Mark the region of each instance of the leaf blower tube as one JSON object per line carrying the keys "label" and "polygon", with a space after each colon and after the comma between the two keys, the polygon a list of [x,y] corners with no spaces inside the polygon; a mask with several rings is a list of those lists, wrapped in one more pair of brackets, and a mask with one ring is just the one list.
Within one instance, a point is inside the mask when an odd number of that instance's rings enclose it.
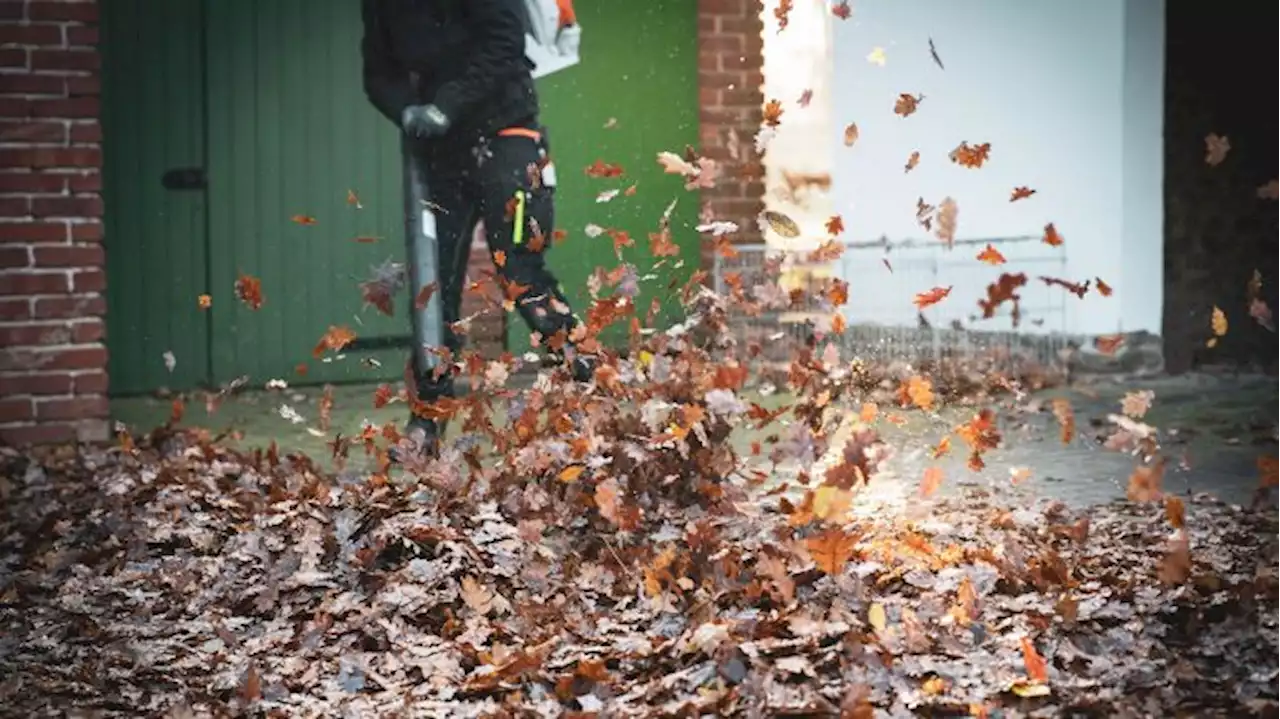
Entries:
{"label": "leaf blower tube", "polygon": [[430,193],[424,164],[416,153],[412,151],[412,140],[405,135],[401,143],[404,188],[406,252],[412,332],[414,345],[413,358],[418,378],[434,370],[439,356],[432,350],[443,344],[443,318],[440,293],[430,292],[426,302],[419,303],[426,287],[436,282],[439,275],[436,221],[430,205]]}

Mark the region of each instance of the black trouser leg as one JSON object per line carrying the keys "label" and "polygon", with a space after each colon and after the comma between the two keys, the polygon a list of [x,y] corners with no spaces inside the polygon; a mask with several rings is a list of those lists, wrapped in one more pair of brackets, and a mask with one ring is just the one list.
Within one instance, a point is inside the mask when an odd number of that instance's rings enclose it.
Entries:
{"label": "black trouser leg", "polygon": [[520,290],[514,301],[515,307],[531,330],[542,335],[544,347],[548,339],[563,331],[566,337],[576,322],[556,279],[546,266],[545,255],[549,248],[554,227],[554,187],[545,186],[539,169],[543,160],[540,142],[532,138],[523,136],[500,136],[489,140],[490,155],[479,166],[475,177],[481,215],[484,219],[487,243],[496,264],[499,251],[504,258],[498,268],[505,282]]}

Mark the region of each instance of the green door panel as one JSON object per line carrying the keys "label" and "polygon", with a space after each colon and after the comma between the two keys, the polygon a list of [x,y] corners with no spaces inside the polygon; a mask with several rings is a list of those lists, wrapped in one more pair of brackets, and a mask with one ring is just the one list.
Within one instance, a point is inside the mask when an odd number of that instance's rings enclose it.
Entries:
{"label": "green door panel", "polygon": [[[209,378],[209,318],[197,305],[197,296],[206,291],[205,199],[202,190],[165,190],[160,179],[169,168],[202,168],[204,156],[201,38],[201,0],[108,0],[102,3],[101,28],[103,60],[104,203],[105,244],[108,281],[106,290],[110,380],[113,394],[139,393],[161,387],[182,390],[206,383]],[[172,374],[166,369],[164,353],[171,351],[176,362]]]}
{"label": "green door panel", "polygon": [[[345,325],[365,339],[408,335],[407,291],[396,298],[396,317],[389,318],[363,303],[357,284],[386,259],[404,260],[400,163],[395,129],[366,103],[361,84],[359,3],[349,0],[217,0],[207,3],[208,70],[209,218],[214,296],[213,371],[219,382],[247,374],[257,383],[273,377],[302,381],[293,374],[298,363],[309,364],[306,381],[355,381],[400,376],[406,350],[349,353],[345,360],[328,362],[312,359],[311,350],[330,325]],[[256,312],[233,298],[233,289],[239,272],[260,278],[265,302]],[[348,190],[355,191],[363,210],[348,203]],[[295,215],[315,218],[311,226],[293,222]],[[359,360],[371,356],[383,363],[381,370]],[[376,243],[357,243],[357,236],[381,237]]]}
{"label": "green door panel", "polygon": [[[588,223],[628,231],[636,246],[622,250],[625,261],[635,264],[641,276],[653,272],[660,279],[643,281],[636,306],[642,321],[654,296],[660,298],[663,308],[659,322],[676,320],[679,308],[666,287],[672,279],[686,280],[699,263],[699,239],[693,229],[698,217],[699,194],[684,189],[680,177],[664,174],[655,157],[662,150],[682,153],[685,145],[698,145],[697,40],[697,3],[687,0],[578,0],[574,6],[583,31],[580,64],[538,80],[538,89],[558,175],[556,226],[569,232],[565,242],[551,249],[547,259],[581,317],[590,300],[585,279],[599,266],[609,270],[618,264],[609,235],[590,238],[583,233]],[[680,198],[672,217],[673,239],[681,246],[682,268],[671,259],[655,271],[648,241],[668,203]],[[598,159],[624,167],[622,178],[602,179],[587,177],[583,170]],[[527,328],[517,320],[508,323],[510,349],[522,353],[529,345]],[[624,188],[637,185],[635,196],[619,195],[607,203],[596,203],[600,191]],[[608,343],[625,342],[626,327],[619,323],[601,338]],[[613,117],[617,125],[605,127]]]}

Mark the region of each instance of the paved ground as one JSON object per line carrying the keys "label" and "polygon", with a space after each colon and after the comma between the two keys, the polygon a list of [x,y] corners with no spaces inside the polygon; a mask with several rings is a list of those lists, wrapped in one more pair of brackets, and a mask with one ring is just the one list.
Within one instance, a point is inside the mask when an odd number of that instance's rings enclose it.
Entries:
{"label": "paved ground", "polygon": [[[1195,375],[1131,382],[1101,381],[1048,391],[1007,408],[1002,416],[1003,446],[986,454],[987,470],[973,474],[964,465],[963,444],[954,435],[952,456],[936,461],[928,454],[931,447],[972,412],[973,408],[949,407],[932,416],[912,411],[904,427],[880,421],[876,425],[897,452],[874,482],[868,499],[902,502],[916,496],[925,467],[938,466],[946,471],[942,493],[968,482],[1010,488],[1010,468],[1026,467],[1031,475],[1013,491],[1057,498],[1074,505],[1088,505],[1123,497],[1135,458],[1100,447],[1106,431],[1089,423],[1119,411],[1119,400],[1128,390],[1149,389],[1156,397],[1145,422],[1160,429],[1161,444],[1170,461],[1164,477],[1165,492],[1208,492],[1234,503],[1247,504],[1258,486],[1258,456],[1276,453],[1277,381],[1268,377]],[[274,440],[284,450],[300,450],[324,458],[326,437],[317,437],[306,429],[317,425],[319,391],[312,388],[279,392],[246,392],[229,399],[211,416],[198,399],[188,404],[184,424],[242,433],[237,442],[246,447],[264,446]],[[358,432],[363,422],[403,422],[405,409],[399,403],[374,411],[371,386],[336,387],[331,429],[350,435]],[[138,431],[163,423],[170,411],[170,401],[136,397],[113,402],[114,417]],[[1069,397],[1077,415],[1077,436],[1065,446],[1048,405],[1051,397]],[[279,409],[286,404],[306,421],[299,424],[284,418]],[[747,448],[753,437],[740,435],[735,443]],[[786,400],[775,396],[758,400],[767,405]],[[353,450],[352,468],[360,467],[359,450]]]}

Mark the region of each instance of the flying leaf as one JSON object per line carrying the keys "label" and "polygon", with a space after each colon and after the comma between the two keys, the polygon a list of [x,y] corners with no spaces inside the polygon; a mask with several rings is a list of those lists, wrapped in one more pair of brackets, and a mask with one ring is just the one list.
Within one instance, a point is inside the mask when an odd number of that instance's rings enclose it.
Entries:
{"label": "flying leaf", "polygon": [[807,259],[809,262],[817,264],[830,262],[836,260],[842,255],[845,248],[843,243],[835,239],[831,239],[819,246],[814,252],[810,253]]}
{"label": "flying leaf", "polygon": [[1124,343],[1126,339],[1125,334],[1114,334],[1112,335],[1100,335],[1094,338],[1093,343],[1094,347],[1101,353],[1109,356],[1114,354]]}
{"label": "flying leaf", "polygon": [[1154,392],[1150,390],[1128,391],[1121,401],[1122,414],[1135,419],[1140,419],[1149,411],[1155,396]]}
{"label": "flying leaf", "polygon": [[1211,322],[1211,328],[1214,335],[1218,337],[1226,336],[1228,329],[1228,321],[1223,311],[1219,307],[1214,306],[1212,311]]}
{"label": "flying leaf", "polygon": [[166,350],[162,356],[164,364],[168,372],[172,373],[176,366],[176,357],[172,351]]}
{"label": "flying leaf", "polygon": [[1171,524],[1176,529],[1183,529],[1185,525],[1185,505],[1181,498],[1174,496],[1169,496],[1165,498],[1165,509],[1166,517]]}
{"label": "flying leaf", "polygon": [[1036,190],[1023,186],[1019,187],[1016,187],[1012,190],[1011,195],[1010,202],[1015,202],[1019,200],[1028,198],[1037,193]]}
{"label": "flying leaf", "polygon": [[924,309],[934,305],[940,302],[950,294],[952,287],[948,286],[946,287],[936,287],[927,291],[916,294],[913,302],[918,309]]}
{"label": "flying leaf", "polygon": [[597,178],[608,178],[619,177],[624,173],[623,168],[619,165],[606,163],[598,158],[595,162],[584,169],[585,174],[590,177]]}
{"label": "flying leaf", "polygon": [[203,310],[209,309],[212,303],[212,299],[210,295],[206,294],[202,294],[198,296],[197,301],[198,307]]}
{"label": "flying leaf", "polygon": [[317,219],[311,216],[302,214],[291,216],[291,221],[297,224],[305,226],[311,226],[317,224]]}
{"label": "flying leaf", "polygon": [[1083,283],[1075,283],[1058,278],[1048,277],[1042,277],[1038,278],[1048,286],[1059,286],[1082,299],[1087,292],[1091,284],[1088,279]]}
{"label": "flying leaf", "polygon": [[833,15],[842,20],[848,20],[852,15],[852,10],[849,0],[841,0],[834,4],[831,9]]}
{"label": "flying leaf", "polygon": [[829,234],[834,235],[842,233],[845,229],[841,215],[834,215],[828,219],[825,225],[826,230]]}
{"label": "flying leaf", "polygon": [[813,516],[822,520],[841,520],[847,513],[852,505],[852,491],[828,485],[823,485],[814,491],[812,507]]}
{"label": "flying leaf", "polygon": [[[420,289],[414,299],[414,309],[420,311],[426,308],[432,296],[438,287],[438,282],[431,282]],[[497,258],[495,254],[495,262],[497,262]]]}
{"label": "flying leaf", "polygon": [[989,158],[991,147],[990,143],[984,143],[970,146],[968,142],[963,142],[948,154],[952,162],[967,168],[974,169],[980,168]]}
{"label": "flying leaf", "polygon": [[1095,285],[1098,292],[1104,297],[1110,297],[1113,293],[1113,288],[1108,284],[1099,278],[1095,278]]}
{"label": "flying leaf", "polygon": [[1226,136],[1220,136],[1215,133],[1211,133],[1205,137],[1206,152],[1205,161],[1209,166],[1216,166],[1222,163],[1231,148],[1229,140]]}
{"label": "flying leaf", "polygon": [[1076,428],[1074,411],[1069,400],[1062,398],[1055,398],[1052,402],[1052,412],[1059,423],[1061,428],[1061,440],[1064,445],[1070,444],[1075,435]]}
{"label": "flying leaf", "polygon": [[770,99],[765,105],[763,109],[762,116],[764,124],[769,127],[777,127],[780,123],[781,117],[784,111],[781,102],[775,99]]}
{"label": "flying leaf", "polygon": [[933,39],[930,37],[928,40],[928,44],[931,57],[935,64],[941,69],[945,70],[943,63],[936,49]]}
{"label": "flying leaf", "polygon": [[940,204],[936,214],[937,227],[936,236],[946,244],[948,248],[953,247],[956,238],[958,219],[958,204],[951,197],[946,197]]}
{"label": "flying leaf", "polygon": [[1030,478],[1033,471],[1028,467],[1009,467],[1011,483],[1016,485]]}
{"label": "flying leaf", "polygon": [[764,210],[760,216],[764,223],[777,234],[787,239],[798,237],[801,232],[797,223],[785,214],[769,210]]}
{"label": "flying leaf", "polygon": [[926,411],[933,410],[934,396],[930,380],[919,376],[911,376],[902,386],[903,401],[901,402],[904,406],[910,403]]}
{"label": "flying leaf", "polygon": [[806,548],[819,569],[829,575],[839,575],[852,555],[856,542],[854,537],[847,534],[839,528],[831,527],[820,534],[808,537],[805,541]]}
{"label": "flying leaf", "polygon": [[856,123],[850,123],[845,129],[843,135],[843,142],[846,147],[851,147],[856,143],[859,138],[859,131]]}
{"label": "flying leaf", "polygon": [[346,200],[347,204],[356,208],[357,209],[363,209],[363,206],[358,196],[354,190],[348,188]]}
{"label": "flying leaf", "polygon": [[235,296],[249,308],[256,311],[261,308],[264,302],[260,279],[241,272],[234,286]]}
{"label": "flying leaf", "polygon": [[697,167],[676,154],[671,152],[664,151],[657,154],[657,160],[667,174],[692,175],[697,173]]}
{"label": "flying leaf", "polygon": [[905,118],[916,112],[920,103],[925,97],[922,95],[913,96],[908,93],[900,93],[896,101],[894,107],[894,112],[904,118]]}
{"label": "flying leaf", "polygon": [[859,416],[860,421],[869,424],[875,421],[878,414],[878,407],[875,403],[869,402],[864,402],[861,406]]}
{"label": "flying leaf", "polygon": [[1273,315],[1271,310],[1267,304],[1259,298],[1254,297],[1250,302],[1249,311],[1249,315],[1263,327],[1272,332],[1277,331],[1273,322]]}
{"label": "flying leaf", "polygon": [[1263,185],[1258,187],[1255,194],[1258,198],[1274,200],[1280,199],[1280,181],[1274,179]]}
{"label": "flying leaf", "polygon": [[925,469],[919,492],[921,496],[926,498],[932,496],[941,485],[944,478],[944,474],[942,469],[938,467],[930,467]]}
{"label": "flying leaf", "polygon": [[1042,239],[1043,243],[1054,247],[1061,246],[1065,240],[1058,232],[1054,224],[1050,223],[1044,226],[1044,233]]}
{"label": "flying leaf", "polygon": [[813,92],[811,89],[805,89],[800,96],[797,101],[798,106],[802,108],[807,108],[812,100]]}
{"label": "flying leaf", "polygon": [[1006,263],[1006,259],[992,244],[987,244],[985,248],[977,255],[976,259],[987,264],[994,265],[1000,265]]}
{"label": "flying leaf", "polygon": [[1157,500],[1163,496],[1162,487],[1162,481],[1165,464],[1165,459],[1161,458],[1151,465],[1138,465],[1130,475],[1126,493],[1127,498],[1131,501],[1142,502]]}
{"label": "flying leaf", "polygon": [[793,0],[779,0],[779,4],[774,10],[774,15],[778,22],[780,32],[787,27],[789,20],[789,14],[793,8]]}
{"label": "flying leaf", "polygon": [[931,455],[933,459],[938,459],[950,453],[951,447],[950,435],[944,435],[937,445],[931,450]]}
{"label": "flying leaf", "polygon": [[1189,579],[1192,572],[1192,562],[1189,542],[1184,530],[1178,532],[1176,537],[1169,542],[1168,550],[1162,561],[1158,574],[1158,578],[1163,584],[1174,586],[1183,584]]}
{"label": "flying leaf", "polygon": [[371,244],[379,242],[382,238],[377,236],[362,235],[354,237],[354,242],[364,244]]}
{"label": "flying leaf", "polygon": [[876,47],[867,55],[866,60],[870,63],[882,67],[886,65],[887,59],[884,49],[880,47]]}
{"label": "flying leaf", "polygon": [[904,169],[904,173],[908,173],[918,165],[920,159],[920,155],[919,151],[913,151],[909,157]]}
{"label": "flying leaf", "polygon": [[347,345],[356,339],[355,333],[346,326],[330,326],[313,349],[312,353],[314,358],[320,358],[326,350],[339,352]]}

